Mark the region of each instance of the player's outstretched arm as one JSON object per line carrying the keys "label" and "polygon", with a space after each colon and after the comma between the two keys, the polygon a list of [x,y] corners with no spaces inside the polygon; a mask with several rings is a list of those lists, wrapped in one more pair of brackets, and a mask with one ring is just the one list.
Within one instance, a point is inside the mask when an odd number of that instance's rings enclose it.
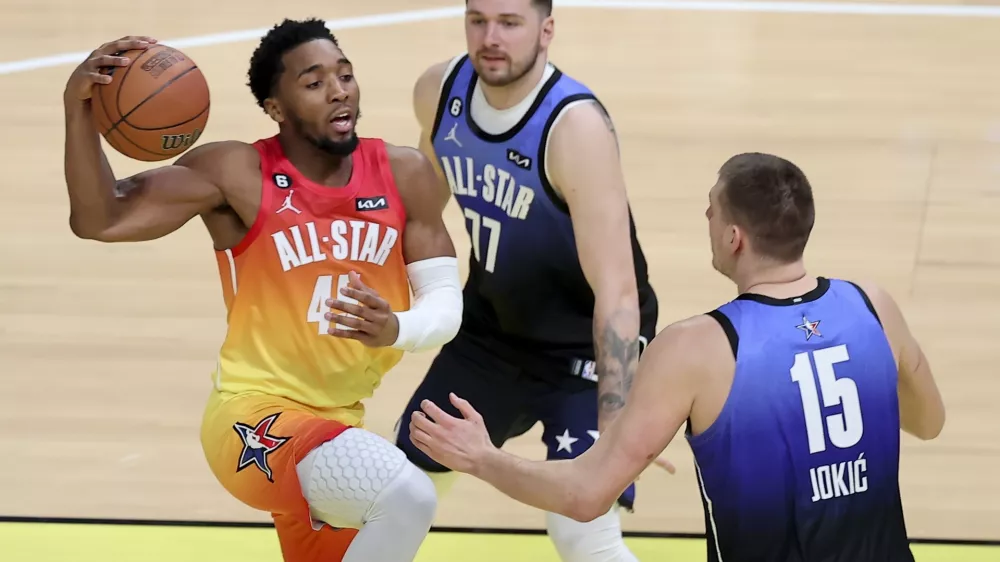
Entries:
{"label": "player's outstretched arm", "polygon": [[92,122],[90,99],[94,85],[110,82],[110,77],[100,72],[104,68],[128,65],[125,59],[114,54],[120,51],[145,48],[156,41],[147,37],[128,37],[102,45],[76,68],[68,81],[64,92],[65,128],[64,170],[70,203],[70,227],[78,237],[108,242],[150,240],[173,232],[195,216],[224,204],[224,198],[219,188],[186,164],[197,163],[202,164],[217,163],[221,150],[219,145],[205,145],[189,151],[173,166],[161,167],[118,181],[103,151],[99,135]]}
{"label": "player's outstretched arm", "polygon": [[936,438],[942,430],[945,422],[945,407],[928,361],[896,302],[888,293],[872,283],[858,283],[869,298],[879,317],[891,346],[897,356],[899,377],[898,384],[901,429],[920,439],[927,440]]}
{"label": "player's outstretched arm", "polygon": [[640,318],[637,286],[630,234],[629,212],[626,191],[615,132],[609,117],[597,103],[587,103],[571,108],[554,129],[550,140],[548,167],[551,181],[568,205],[573,222],[578,254],[583,271],[595,294],[594,333],[599,398],[598,429],[603,432],[618,414],[629,394],[638,359]]}
{"label": "player's outstretched arm", "polygon": [[[722,329],[708,317],[696,317],[670,326],[657,336],[643,355],[635,379],[635,391],[619,417],[590,449],[574,460],[532,461],[502,451],[492,444],[481,417],[469,403],[453,395],[451,400],[463,415],[463,419],[452,417],[429,400],[421,404],[422,412],[414,412],[410,421],[411,438],[416,446],[436,461],[454,470],[471,474],[487,482],[514,499],[542,510],[558,513],[579,521],[590,521],[607,512],[622,492],[666,447],[689,416],[707,369],[732,368],[731,354],[727,360],[728,344]],[[704,357],[717,357],[716,361],[705,361]]]}

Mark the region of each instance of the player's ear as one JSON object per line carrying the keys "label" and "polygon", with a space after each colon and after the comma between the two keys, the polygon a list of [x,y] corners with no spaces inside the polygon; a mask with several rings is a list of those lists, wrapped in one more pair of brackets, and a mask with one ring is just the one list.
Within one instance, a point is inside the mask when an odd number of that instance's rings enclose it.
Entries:
{"label": "player's ear", "polygon": [[284,121],[284,117],[282,109],[279,103],[271,97],[264,100],[264,107],[265,111],[271,118],[271,119],[277,123],[281,123]]}
{"label": "player's ear", "polygon": [[550,15],[545,18],[542,22],[539,42],[542,48],[547,48],[553,39],[554,37],[554,18]]}
{"label": "player's ear", "polygon": [[735,254],[742,248],[745,242],[745,236],[741,229],[736,225],[729,225],[724,237],[724,241],[731,254]]}

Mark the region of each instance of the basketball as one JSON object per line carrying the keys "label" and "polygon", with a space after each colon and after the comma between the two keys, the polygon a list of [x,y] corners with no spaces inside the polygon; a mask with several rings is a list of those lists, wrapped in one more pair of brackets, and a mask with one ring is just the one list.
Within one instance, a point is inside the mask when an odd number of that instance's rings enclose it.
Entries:
{"label": "basketball", "polygon": [[91,102],[94,124],[110,146],[125,156],[142,161],[159,161],[180,155],[194,145],[204,130],[209,116],[210,96],[207,82],[195,62],[181,51],[162,44],[155,44],[144,50],[132,50],[119,54],[130,59],[128,66],[106,69],[112,76],[112,83],[95,85]]}

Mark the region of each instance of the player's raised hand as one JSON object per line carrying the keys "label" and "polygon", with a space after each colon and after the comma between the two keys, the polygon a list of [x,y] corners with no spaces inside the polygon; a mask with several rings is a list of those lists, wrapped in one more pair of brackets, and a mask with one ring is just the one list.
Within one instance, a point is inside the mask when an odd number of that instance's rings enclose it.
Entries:
{"label": "player's raised hand", "polygon": [[[399,327],[398,320],[387,301],[379,296],[378,292],[363,283],[359,274],[351,270],[348,285],[341,290],[340,294],[357,302],[349,302],[339,299],[329,299],[326,304],[331,310],[324,316],[332,323],[328,333],[333,336],[357,340],[369,347],[384,347],[393,344],[397,340]],[[336,311],[348,314],[337,314]]]}
{"label": "player's raised hand", "polygon": [[415,446],[437,462],[455,471],[467,473],[474,475],[484,456],[495,448],[491,441],[482,416],[465,400],[450,392],[450,401],[464,417],[457,418],[447,413],[430,400],[421,401],[421,411],[412,412],[410,424],[410,439]]}
{"label": "player's raised hand", "polygon": [[156,43],[156,39],[146,36],[127,36],[115,41],[108,42],[96,49],[79,65],[75,68],[67,83],[64,94],[65,101],[84,101],[90,99],[94,84],[109,84],[113,79],[109,74],[102,72],[103,69],[126,66],[131,63],[128,59],[117,54],[128,50],[145,49]]}

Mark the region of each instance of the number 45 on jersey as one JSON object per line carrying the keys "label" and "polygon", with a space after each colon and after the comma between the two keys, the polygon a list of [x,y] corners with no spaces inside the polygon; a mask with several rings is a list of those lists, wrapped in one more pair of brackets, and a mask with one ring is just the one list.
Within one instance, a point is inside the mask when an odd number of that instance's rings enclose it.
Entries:
{"label": "number 45 on jersey", "polygon": [[[337,288],[335,293],[333,289],[333,275],[324,275],[317,277],[307,313],[307,323],[318,323],[318,335],[327,335],[331,324],[324,316],[331,310],[326,303],[328,299],[336,299],[353,304],[358,304],[357,300],[341,294],[341,290],[349,285],[349,278],[347,274],[337,275]],[[337,323],[335,328],[347,330],[354,329]]]}

